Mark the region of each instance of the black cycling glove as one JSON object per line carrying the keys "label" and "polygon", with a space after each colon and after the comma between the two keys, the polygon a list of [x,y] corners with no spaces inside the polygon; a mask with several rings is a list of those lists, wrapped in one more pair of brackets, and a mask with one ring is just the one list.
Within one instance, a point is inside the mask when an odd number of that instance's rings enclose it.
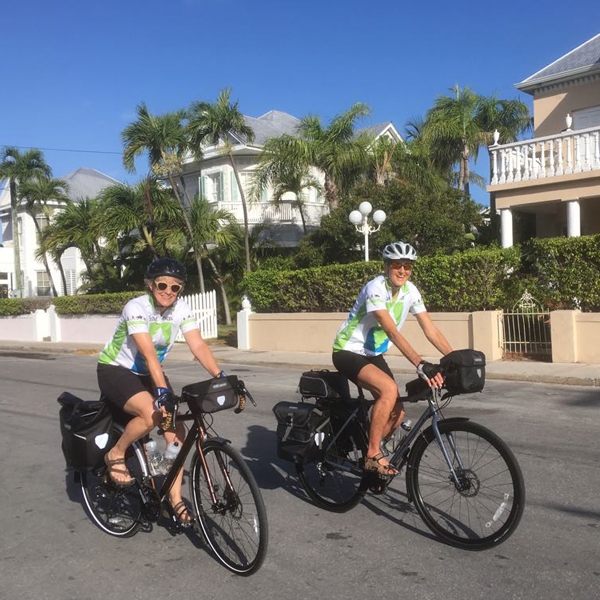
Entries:
{"label": "black cycling glove", "polygon": [[419,377],[427,381],[433,378],[440,372],[439,365],[435,365],[426,361],[421,361],[417,367],[417,372]]}

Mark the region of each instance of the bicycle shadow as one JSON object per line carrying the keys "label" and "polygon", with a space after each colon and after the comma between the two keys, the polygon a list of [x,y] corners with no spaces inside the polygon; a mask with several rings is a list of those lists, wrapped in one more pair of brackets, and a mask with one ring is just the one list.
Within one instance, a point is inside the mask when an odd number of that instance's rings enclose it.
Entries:
{"label": "bicycle shadow", "polygon": [[252,472],[260,488],[272,490],[281,489],[306,502],[311,503],[300,483],[293,463],[277,458],[277,438],[275,432],[263,426],[253,425],[248,428],[247,438],[245,446],[240,450]]}
{"label": "bicycle shadow", "polygon": [[362,502],[363,505],[376,515],[384,517],[394,524],[430,540],[439,541],[439,538],[430,532],[422,522],[416,510],[408,498],[407,493],[393,487],[388,486],[383,494],[373,494],[368,492]]}

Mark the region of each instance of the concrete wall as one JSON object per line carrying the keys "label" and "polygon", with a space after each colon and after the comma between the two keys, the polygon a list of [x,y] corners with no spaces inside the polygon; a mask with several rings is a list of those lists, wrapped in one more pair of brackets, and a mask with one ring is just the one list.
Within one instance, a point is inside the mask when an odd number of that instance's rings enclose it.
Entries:
{"label": "concrete wall", "polygon": [[[298,313],[256,314],[246,310],[238,314],[238,334],[243,331],[247,333],[247,339],[237,339],[240,348],[258,351],[273,350],[309,352],[330,352],[336,332],[346,317],[346,313]],[[476,348],[484,352],[489,360],[498,360],[503,356],[498,338],[498,323],[499,313],[495,311],[468,313],[430,313],[434,321],[454,348]],[[409,316],[402,330],[403,334],[420,354],[429,357],[439,357],[437,350],[427,341],[414,317]],[[396,348],[392,347],[390,354],[400,354]]]}
{"label": "concrete wall", "polygon": [[[333,340],[339,327],[346,317],[346,313],[314,313],[254,314],[249,308],[238,312],[238,348],[256,351],[272,350],[310,352],[330,352]],[[600,364],[600,313],[583,313],[579,311],[553,311],[551,317],[552,361],[556,363],[575,363]],[[482,311],[470,313],[430,313],[433,320],[455,349],[472,348],[484,351],[488,361],[500,360],[503,356],[500,322],[502,311]],[[426,339],[414,317],[410,316],[401,331],[418,353],[426,357],[439,358],[439,353]],[[392,347],[390,355],[400,354],[396,348]]]}

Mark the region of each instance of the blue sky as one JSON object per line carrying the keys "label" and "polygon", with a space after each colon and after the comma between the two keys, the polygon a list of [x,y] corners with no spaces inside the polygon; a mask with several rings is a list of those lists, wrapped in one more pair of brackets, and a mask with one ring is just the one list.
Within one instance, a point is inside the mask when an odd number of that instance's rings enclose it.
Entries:
{"label": "blue sky", "polygon": [[[3,8],[0,35],[0,146],[40,147],[57,178],[81,167],[92,167],[122,181],[135,182],[145,173],[145,163],[139,163],[136,175],[123,171],[121,132],[135,117],[135,108],[142,100],[154,114],[184,108],[195,100],[215,101],[219,91],[229,86],[243,113],[255,118],[275,108],[298,117],[316,114],[326,123],[356,102],[366,102],[373,113],[359,124],[366,126],[391,120],[402,133],[407,120],[424,115],[440,94],[448,94],[452,85],[468,86],[480,94],[522,99],[532,108],[531,97],[517,91],[514,85],[600,32],[600,4],[599,0],[545,1],[541,11],[537,2],[498,2],[431,0],[412,3],[395,0],[305,0],[301,2],[264,0],[105,0],[101,2],[29,0],[22,3],[12,2]],[[482,154],[475,170],[486,177],[488,169],[487,157]],[[487,194],[482,190],[474,190],[475,200],[487,205]]]}

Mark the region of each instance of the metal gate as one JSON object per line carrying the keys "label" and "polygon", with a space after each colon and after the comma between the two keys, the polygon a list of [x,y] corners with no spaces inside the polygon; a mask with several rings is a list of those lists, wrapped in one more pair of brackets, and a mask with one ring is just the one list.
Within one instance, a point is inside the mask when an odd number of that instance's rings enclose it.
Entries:
{"label": "metal gate", "polygon": [[552,358],[550,319],[550,310],[544,310],[531,294],[526,290],[510,312],[505,312],[499,317],[500,337],[505,358],[510,359],[527,358],[535,360],[551,362]]}

